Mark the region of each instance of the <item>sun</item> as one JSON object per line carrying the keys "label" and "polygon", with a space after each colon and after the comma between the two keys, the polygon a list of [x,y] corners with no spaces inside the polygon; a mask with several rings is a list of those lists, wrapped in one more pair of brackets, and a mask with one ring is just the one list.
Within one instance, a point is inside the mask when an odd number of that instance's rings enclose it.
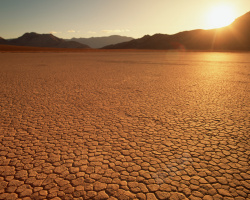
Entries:
{"label": "sun", "polygon": [[232,23],[235,19],[236,18],[235,13],[233,7],[232,7],[228,5],[220,5],[213,8],[210,11],[207,18],[206,28],[209,29],[218,28],[226,26]]}

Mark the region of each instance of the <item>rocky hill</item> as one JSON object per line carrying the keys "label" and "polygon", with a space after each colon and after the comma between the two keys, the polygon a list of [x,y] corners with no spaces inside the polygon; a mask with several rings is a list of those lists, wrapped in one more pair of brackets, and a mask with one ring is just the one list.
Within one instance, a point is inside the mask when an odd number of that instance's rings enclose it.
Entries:
{"label": "rocky hill", "polygon": [[17,39],[5,40],[6,44],[10,45],[23,46],[42,47],[64,48],[91,48],[87,45],[86,45],[73,41],[66,41],[51,34],[40,34],[32,32],[30,33],[26,33],[20,37],[16,38]]}
{"label": "rocky hill", "polygon": [[104,49],[179,49],[202,50],[239,50],[250,51],[250,11],[244,15],[238,18],[230,25],[222,28],[206,30],[201,29],[181,32],[173,35],[161,34],[156,34],[152,36],[147,35],[139,39],[135,39],[128,42],[125,42],[114,45],[105,46]]}
{"label": "rocky hill", "polygon": [[7,44],[8,42],[8,41],[1,37],[0,38],[0,44]]}

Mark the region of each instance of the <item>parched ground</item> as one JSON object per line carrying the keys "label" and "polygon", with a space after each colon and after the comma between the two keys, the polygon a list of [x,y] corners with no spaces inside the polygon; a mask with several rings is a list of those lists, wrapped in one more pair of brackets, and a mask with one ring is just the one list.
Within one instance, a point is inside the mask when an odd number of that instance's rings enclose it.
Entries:
{"label": "parched ground", "polygon": [[85,52],[81,53],[0,53],[0,199],[118,199],[122,200],[129,199],[199,199],[209,200],[214,199],[233,200],[250,199],[250,185],[249,86],[250,58],[249,53],[206,53],[148,52]]}

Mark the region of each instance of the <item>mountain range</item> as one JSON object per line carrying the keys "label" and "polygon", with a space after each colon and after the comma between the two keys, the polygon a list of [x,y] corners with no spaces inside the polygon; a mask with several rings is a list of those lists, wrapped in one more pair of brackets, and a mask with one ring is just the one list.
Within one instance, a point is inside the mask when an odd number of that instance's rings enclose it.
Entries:
{"label": "mountain range", "polygon": [[132,40],[128,42],[119,43],[119,44],[105,46],[103,49],[179,49],[183,50],[187,49],[194,50],[237,50],[250,51],[250,11],[244,15],[236,19],[233,23],[228,26],[221,28],[206,30],[201,29],[181,32],[173,35],[161,34],[156,34],[151,36],[147,35],[141,38]]}
{"label": "mountain range", "polygon": [[231,50],[250,51],[250,11],[235,20],[233,23],[228,26],[221,28],[206,30],[200,29],[181,32],[171,35],[165,34],[145,35],[144,37],[137,39],[133,39],[133,38],[115,35],[107,37],[78,38],[73,38],[69,40],[65,40],[57,37],[51,34],[26,33],[18,38],[6,40],[0,37],[0,45],[11,45],[20,46],[41,47],[66,48],[77,48],[81,49],[92,48],[113,49],[163,49],[196,50],[217,50],[221,51],[226,50]]}
{"label": "mountain range", "polygon": [[8,42],[8,41],[1,37],[0,38],[0,44],[7,44]]}
{"label": "mountain range", "polygon": [[117,35],[112,35],[110,36],[104,37],[100,37],[82,38],[73,38],[66,41],[75,41],[80,43],[85,44],[91,47],[92,48],[101,48],[108,45],[111,45],[124,42],[130,41],[134,39],[135,38],[123,36]]}
{"label": "mountain range", "polygon": [[83,44],[73,41],[66,41],[51,34],[40,34],[32,32],[30,33],[26,33],[20,37],[16,38],[17,39],[6,40],[2,38],[0,38],[0,44],[8,45],[23,46],[40,47],[44,47],[63,48],[82,48],[86,49],[87,48],[91,48],[87,45]]}

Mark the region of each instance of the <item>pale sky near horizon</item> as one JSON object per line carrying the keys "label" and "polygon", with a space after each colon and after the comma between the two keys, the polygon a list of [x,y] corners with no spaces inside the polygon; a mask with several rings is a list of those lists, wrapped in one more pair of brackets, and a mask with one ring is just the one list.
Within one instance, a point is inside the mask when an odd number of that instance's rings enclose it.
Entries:
{"label": "pale sky near horizon", "polygon": [[147,34],[152,35],[156,33],[171,34],[187,30],[200,29],[205,29],[209,28],[207,21],[212,9],[224,4],[232,8],[234,17],[238,17],[250,11],[250,0],[0,0],[0,36],[6,39],[19,37],[26,32],[51,33],[58,37],[64,38],[81,37],[94,37],[114,35],[121,35],[139,38]]}

